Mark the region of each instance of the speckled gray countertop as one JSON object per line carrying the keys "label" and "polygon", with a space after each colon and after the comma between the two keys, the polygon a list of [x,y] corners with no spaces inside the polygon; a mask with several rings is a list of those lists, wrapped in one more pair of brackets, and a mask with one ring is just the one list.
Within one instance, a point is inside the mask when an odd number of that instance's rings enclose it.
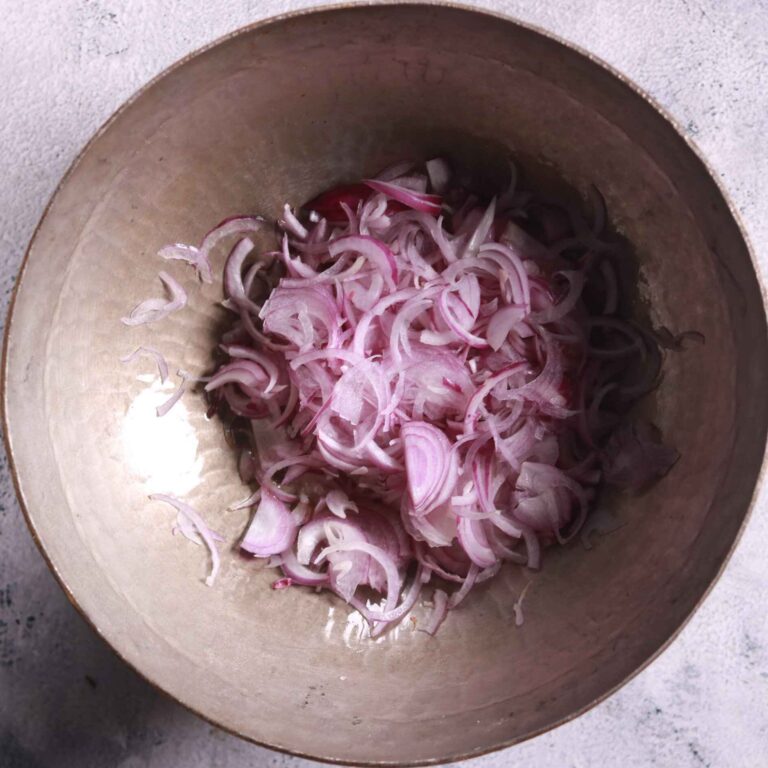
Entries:
{"label": "speckled gray countertop", "polygon": [[[0,456],[0,768],[177,768],[315,765],[249,745],[205,723],[149,687],[117,659],[89,629],[66,600],[34,546],[15,500],[5,457]],[[273,14],[314,4],[300,0],[36,0],[24,3],[0,0],[0,291],[3,317],[25,247],[55,185],[90,135],[137,88],[181,56],[242,25]],[[756,768],[768,767],[768,496],[764,492],[728,569],[702,608],[663,656],[617,694],[578,720],[520,746],[465,763],[474,767],[582,768],[586,766]],[[707,155],[742,214],[766,276],[768,269],[768,6],[767,0],[590,0],[509,0],[475,2],[547,28],[585,47],[626,73],[667,107]]]}

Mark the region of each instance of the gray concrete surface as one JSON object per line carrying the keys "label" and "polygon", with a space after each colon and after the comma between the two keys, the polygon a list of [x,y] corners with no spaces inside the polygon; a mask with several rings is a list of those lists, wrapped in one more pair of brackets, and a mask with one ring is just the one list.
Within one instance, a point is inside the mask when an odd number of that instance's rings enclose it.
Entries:
{"label": "gray concrete surface", "polygon": [[[4,455],[0,460],[0,768],[87,768],[308,766],[312,764],[257,748],[211,727],[151,689],[112,655],[68,604],[33,545],[15,501]],[[24,3],[0,0],[0,308],[4,312],[23,252],[50,194],[79,149],[106,117],[137,88],[180,56],[242,25],[268,15],[314,4],[303,0],[30,0]],[[523,745],[466,763],[474,768],[510,766],[573,768],[596,766],[700,768],[760,768],[768,765],[768,562],[768,496],[763,494],[730,566],[708,600],[669,650],[620,692],[582,718]],[[591,0],[484,0],[478,3],[548,28],[590,49],[635,79],[671,111],[708,156],[741,211],[766,273],[768,246],[768,4],[765,0]]]}

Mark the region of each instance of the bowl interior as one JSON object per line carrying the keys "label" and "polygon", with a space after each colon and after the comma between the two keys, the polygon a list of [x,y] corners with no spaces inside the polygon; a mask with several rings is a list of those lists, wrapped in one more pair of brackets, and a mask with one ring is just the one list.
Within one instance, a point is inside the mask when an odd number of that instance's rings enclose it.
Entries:
{"label": "bowl interior", "polygon": [[[622,683],[652,657],[683,623],[724,564],[747,511],[762,460],[766,429],[766,336],[763,303],[747,247],[718,189],[692,150],[655,109],[614,75],[578,52],[507,20],[449,7],[385,6],[316,12],[258,26],[222,42],[178,66],[144,91],[99,134],[62,185],[34,240],[18,291],[7,346],[5,403],[9,441],[30,522],[60,579],[102,635],[149,679],[208,718],[258,742],[314,757],[359,763],[445,760],[484,751],[527,737],[581,711]],[[299,203],[336,182],[356,179],[398,159],[447,153],[489,179],[501,173],[507,151],[519,159],[534,184],[559,176],[581,193],[595,183],[606,197],[613,224],[633,245],[641,264],[641,290],[656,325],[703,332],[707,343],[667,354],[662,385],[645,406],[682,457],[670,475],[642,496],[604,499],[623,526],[585,551],[578,545],[547,553],[542,573],[531,575],[510,567],[453,613],[434,640],[408,621],[376,642],[361,638],[361,621],[337,599],[302,589],[272,591],[272,575],[227,548],[216,587],[205,587],[206,553],[171,532],[173,514],[147,497],[152,491],[182,495],[234,543],[248,514],[225,509],[246,494],[218,422],[206,420],[203,399],[190,392],[165,419],[155,419],[154,409],[174,387],[159,384],[150,365],[122,366],[117,359],[142,343],[162,349],[174,368],[204,371],[226,314],[217,305],[220,286],[196,287],[183,264],[161,264],[155,252],[168,242],[196,242],[213,224],[234,213],[276,214],[284,201]],[[159,291],[157,271],[164,267],[182,279],[190,294],[190,308],[157,325],[127,330],[118,319],[140,300]],[[523,628],[515,628],[512,603],[530,577]]]}

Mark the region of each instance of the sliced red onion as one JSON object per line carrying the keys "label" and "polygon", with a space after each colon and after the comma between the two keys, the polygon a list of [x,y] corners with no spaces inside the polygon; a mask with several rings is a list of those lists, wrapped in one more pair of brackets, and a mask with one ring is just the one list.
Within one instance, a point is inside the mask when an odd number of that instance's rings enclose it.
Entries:
{"label": "sliced red onion", "polygon": [[170,300],[154,299],[149,299],[139,304],[131,311],[130,315],[121,319],[124,324],[130,326],[136,326],[148,323],[156,322],[183,308],[187,302],[187,294],[179,283],[168,273],[161,271],[158,276],[168,291]]}
{"label": "sliced red onion", "polygon": [[[252,399],[259,399],[267,397],[275,390],[276,371],[270,370],[269,362],[265,361],[264,366],[249,359],[236,359],[235,361],[220,368],[205,386],[205,390],[210,392],[228,384],[236,384],[242,389],[244,393]],[[277,391],[282,391],[285,387],[279,387]]]}
{"label": "sliced red onion", "polygon": [[[278,335],[297,347],[297,351],[303,351],[323,346],[333,349],[339,346],[341,315],[331,293],[325,286],[313,286],[306,288],[287,288],[279,287],[274,290],[260,312],[265,333]],[[319,334],[320,329],[325,333]]]}
{"label": "sliced red onion", "polygon": [[[265,372],[270,377],[263,394],[267,394],[275,388],[279,379],[280,375],[279,369],[273,359],[266,354],[250,348],[236,345],[223,345],[222,348],[229,356],[233,358],[249,360],[258,364]],[[212,382],[214,377],[210,377]]]}
{"label": "sliced red onion", "polygon": [[255,505],[259,500],[261,496],[261,490],[260,488],[246,498],[234,504],[227,509],[234,511],[251,507]]}
{"label": "sliced red onion", "polygon": [[382,606],[372,607],[365,605],[357,598],[352,598],[349,602],[354,607],[373,625],[372,638],[380,635],[389,624],[400,619],[411,611],[418,599],[424,584],[428,579],[430,574],[425,572],[420,565],[399,605],[391,610],[385,610]]}
{"label": "sliced red onion", "polygon": [[493,198],[480,219],[475,229],[467,242],[462,255],[463,258],[474,258],[477,254],[480,247],[486,240],[488,236],[494,221],[496,208],[496,198]]}
{"label": "sliced red onion", "polygon": [[201,253],[200,249],[193,246],[179,243],[163,247],[157,254],[162,258],[168,260],[180,260],[190,264],[194,267],[201,281],[209,284],[213,282],[213,277],[210,262]]}
{"label": "sliced red onion", "polygon": [[524,373],[526,369],[526,364],[521,362],[517,362],[504,368],[497,373],[487,378],[485,382],[476,390],[469,402],[464,416],[465,430],[468,430],[484,400],[496,386],[512,377],[518,377]]}
{"label": "sliced red onion", "polygon": [[308,238],[308,232],[293,212],[288,204],[284,204],[283,217],[279,222],[282,227],[299,239],[304,240]]}
{"label": "sliced red onion", "polygon": [[[651,333],[618,313],[626,304],[612,260],[620,246],[600,237],[605,229],[604,203],[597,197],[589,220],[572,208],[517,189],[514,166],[509,189],[487,204],[452,182],[449,163],[438,157],[421,166],[403,162],[365,183],[335,187],[301,208],[283,207],[281,249],[264,253],[247,266],[255,245],[248,235],[266,226],[257,216],[227,220],[205,237],[200,247],[171,245],[160,255],[192,263],[204,281],[210,278],[210,250],[223,238],[239,236],[224,266],[225,307],[233,312],[234,323],[221,340],[226,359],[211,377],[196,379],[182,372],[181,387],[157,412],[167,412],[192,381],[204,381],[213,408],[234,414],[241,475],[261,485],[239,508],[259,504],[243,540],[243,548],[283,569],[276,590],[295,584],[330,589],[366,617],[374,638],[412,611],[430,574],[455,585],[450,596],[438,587],[426,630],[433,633],[476,584],[494,577],[504,561],[540,568],[543,545],[570,540],[581,529],[600,480],[639,490],[669,469],[676,457],[647,427],[618,427],[630,403],[657,383],[661,362],[658,341],[675,347],[676,337]],[[183,306],[186,299],[162,274],[171,299],[145,301],[126,319],[131,325],[156,320]],[[177,529],[197,542],[200,534],[181,512]],[[133,354],[153,355],[164,378],[159,351],[142,347]],[[511,608],[521,624],[523,591]],[[249,435],[250,448],[238,444],[241,434]],[[254,296],[268,296],[259,307]]]}
{"label": "sliced red onion", "polygon": [[336,258],[345,251],[352,251],[362,254],[380,271],[393,291],[398,279],[398,270],[396,261],[390,249],[383,243],[369,236],[354,236],[350,235],[331,241],[328,246],[328,252],[332,258]]}
{"label": "sliced red onion", "polygon": [[564,276],[568,281],[570,286],[567,296],[559,302],[541,311],[530,314],[530,321],[541,324],[553,322],[560,319],[568,314],[576,307],[577,303],[580,299],[584,284],[584,276],[581,272],[566,270],[556,274]]}
{"label": "sliced red onion", "polygon": [[190,506],[176,497],[166,494],[151,494],[149,499],[163,502],[172,506],[192,525],[210,552],[211,560],[211,568],[208,576],[205,581],[207,586],[212,586],[220,569],[220,558],[216,544],[216,540],[223,541],[222,537],[209,528],[200,514]]}
{"label": "sliced red onion", "polygon": [[516,626],[521,627],[524,623],[524,619],[522,607],[523,601],[533,581],[529,581],[525,586],[517,599],[513,605]]}
{"label": "sliced red onion", "polygon": [[321,542],[326,541],[328,536],[326,527],[327,517],[317,517],[304,525],[299,530],[296,549],[296,557],[297,561],[300,565],[307,566],[313,562],[313,556]]}
{"label": "sliced red onion", "polygon": [[247,296],[243,281],[242,272],[245,260],[254,247],[253,241],[247,236],[238,241],[230,253],[225,265],[224,280],[224,287],[227,297],[237,304],[244,304],[248,307],[258,311]]}
{"label": "sliced red onion", "polygon": [[448,609],[455,609],[465,598],[477,581],[480,571],[479,567],[474,562],[470,566],[467,574],[462,581],[460,589],[452,594],[448,601]]}
{"label": "sliced red onion", "polygon": [[429,423],[412,421],[405,424],[401,428],[409,494],[413,508],[414,514],[421,516],[447,501],[454,489],[457,477],[457,462],[449,441],[441,430]]}
{"label": "sliced red onion", "polygon": [[376,179],[383,181],[393,181],[407,174],[414,169],[415,163],[411,161],[406,160],[404,161],[400,161],[389,166],[381,171],[376,175]]}
{"label": "sliced red onion", "polygon": [[363,183],[340,186],[323,193],[309,202],[304,207],[308,210],[316,212],[323,219],[333,224],[342,224],[345,220],[343,205],[351,209],[355,209],[372,194],[371,189]]}
{"label": "sliced red onion", "polygon": [[205,235],[199,247],[179,243],[162,248],[158,253],[162,258],[182,260],[194,266],[200,279],[205,283],[212,283],[213,279],[210,255],[214,247],[222,240],[235,234],[242,234],[250,232],[257,232],[263,228],[265,222],[260,217],[240,216],[224,220]]}
{"label": "sliced red onion", "polygon": [[408,190],[393,183],[370,179],[363,182],[374,191],[384,194],[388,197],[416,210],[435,215],[439,214],[441,208],[442,200],[439,195],[424,194]]}
{"label": "sliced red onion", "polygon": [[363,541],[361,542],[341,542],[327,547],[321,551],[318,560],[322,560],[337,552],[361,553],[369,556],[381,566],[385,572],[387,585],[385,604],[383,609],[385,613],[394,609],[398,599],[402,582],[395,563],[391,556],[378,547]]}
{"label": "sliced red onion", "polygon": [[522,322],[526,315],[526,311],[524,307],[512,305],[500,309],[493,314],[488,324],[486,337],[489,345],[494,351],[499,351],[509,335]]}
{"label": "sliced red onion", "polygon": [[[250,233],[257,234],[265,229],[265,220],[258,216],[238,216],[225,219],[206,234],[200,245],[200,258],[201,262],[208,265],[210,271],[210,253],[221,241],[234,235],[244,235]],[[204,267],[201,277],[206,272]]]}
{"label": "sliced red onion", "polygon": [[129,363],[141,355],[147,355],[153,357],[157,365],[160,376],[161,383],[165,383],[168,377],[168,366],[165,358],[160,351],[152,347],[144,346],[140,346],[127,356],[120,358],[121,363]]}
{"label": "sliced red onion", "polygon": [[451,172],[450,167],[444,159],[440,158],[435,158],[425,163],[431,187],[434,193],[443,194],[446,190],[450,180]]}
{"label": "sliced red onion", "polygon": [[341,490],[332,490],[326,495],[325,500],[327,506],[330,512],[340,518],[346,518],[347,512],[358,513],[358,508],[356,503],[350,500],[348,496]]}
{"label": "sliced red onion", "polygon": [[[445,321],[453,335],[453,338],[465,343],[470,347],[483,348],[487,346],[487,342],[483,339],[467,330],[459,321],[453,313],[448,304],[448,298],[451,292],[447,288],[442,291],[438,300],[438,307],[441,318]],[[475,318],[470,318],[471,323]]]}
{"label": "sliced red onion", "polygon": [[434,636],[446,617],[448,612],[448,596],[446,592],[440,589],[435,589],[433,596],[434,606],[429,618],[423,627],[423,631]]}
{"label": "sliced red onion", "polygon": [[292,549],[287,549],[281,556],[281,567],[286,576],[290,578],[294,584],[315,587],[320,587],[328,584],[328,576],[324,573],[319,573],[306,566],[298,562]]}
{"label": "sliced red onion", "polygon": [[[171,531],[175,535],[178,531],[188,540],[197,545],[204,544],[196,526],[183,512],[179,511],[176,518],[176,522]],[[215,542],[220,543],[224,542],[224,537],[214,531],[209,529],[211,537]]]}
{"label": "sliced red onion", "polygon": [[256,556],[263,557],[280,554],[290,547],[296,535],[297,527],[286,505],[262,487],[261,499],[254,516],[241,542],[240,548]]}
{"label": "sliced red onion", "polygon": [[178,372],[181,380],[177,388],[168,400],[156,408],[157,417],[162,417],[166,415],[181,398],[188,388],[189,376],[182,371]]}
{"label": "sliced red onion", "polygon": [[391,183],[417,193],[422,194],[426,193],[428,184],[428,178],[426,174],[416,173],[418,174],[402,175],[391,180]]}
{"label": "sliced red onion", "polygon": [[458,533],[459,541],[471,561],[480,568],[485,568],[493,565],[497,562],[497,558],[488,540],[483,521],[462,517],[458,524]]}

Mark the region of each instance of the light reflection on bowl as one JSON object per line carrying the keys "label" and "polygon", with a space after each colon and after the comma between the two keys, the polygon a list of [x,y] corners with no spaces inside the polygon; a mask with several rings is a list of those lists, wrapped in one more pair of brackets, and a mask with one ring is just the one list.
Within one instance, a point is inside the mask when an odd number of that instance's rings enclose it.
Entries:
{"label": "light reflection on bowl", "polygon": [[[150,384],[133,399],[122,422],[120,440],[124,459],[128,468],[149,493],[167,493],[183,497],[202,483],[203,459],[199,456],[197,434],[190,421],[190,413],[183,398],[163,417],[159,419],[155,410],[166,401],[174,390],[174,386],[169,382],[161,384],[159,378],[153,378]],[[147,379],[142,375],[138,380]]]}

